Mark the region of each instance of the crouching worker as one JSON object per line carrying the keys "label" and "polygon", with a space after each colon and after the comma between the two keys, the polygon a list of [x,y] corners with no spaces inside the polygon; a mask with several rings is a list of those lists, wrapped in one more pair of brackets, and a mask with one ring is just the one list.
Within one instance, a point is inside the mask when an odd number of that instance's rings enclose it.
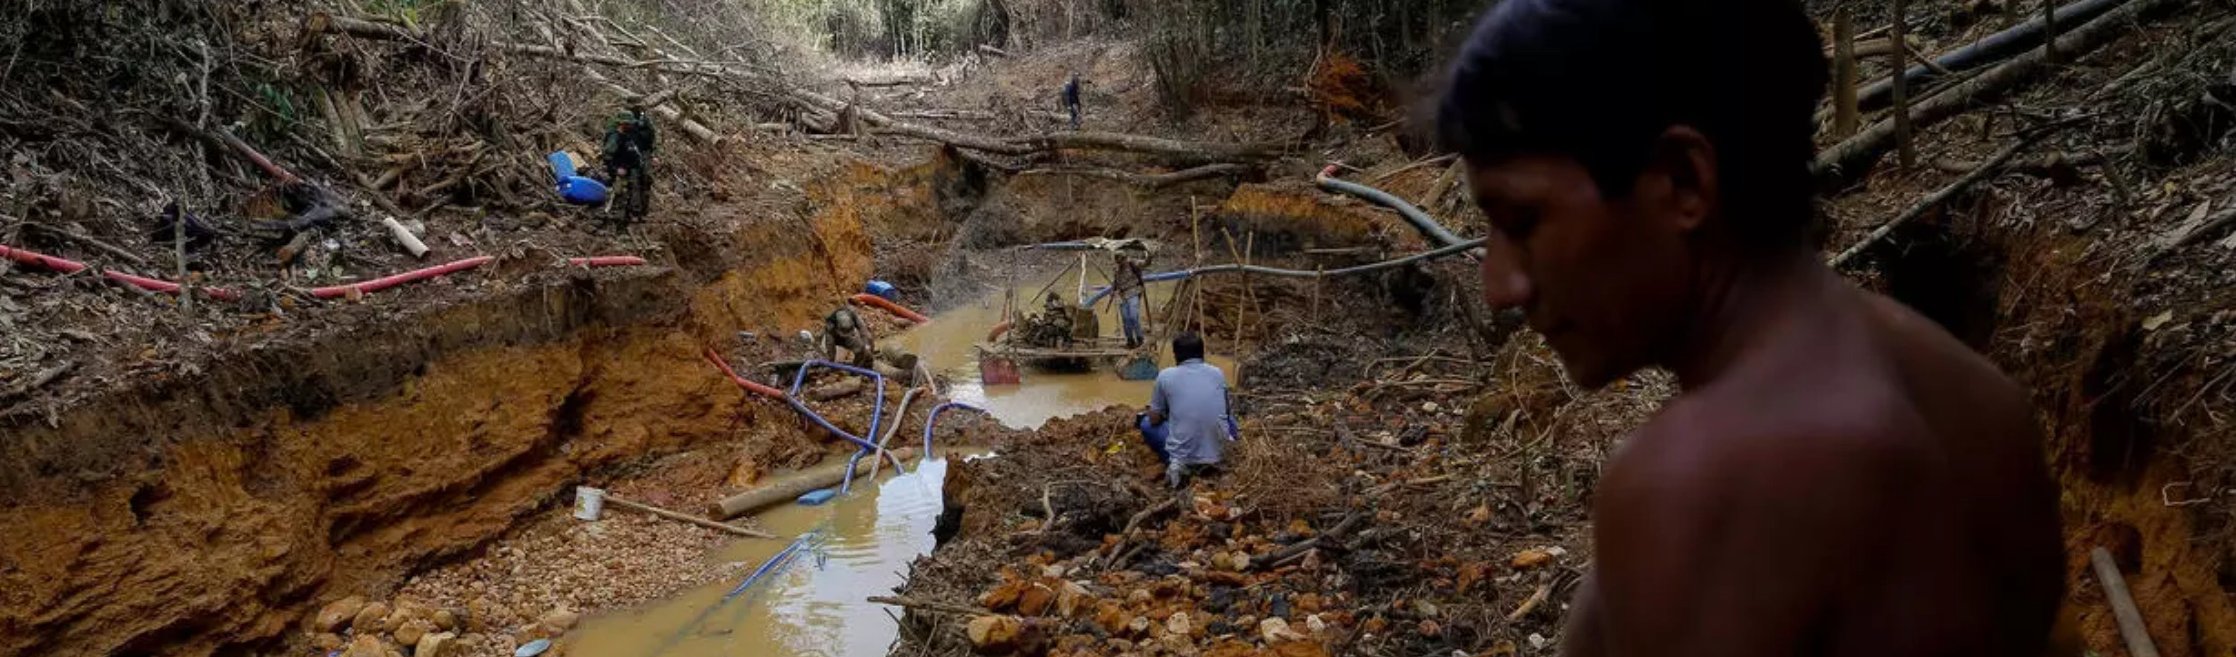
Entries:
{"label": "crouching worker", "polygon": [[1204,360],[1205,348],[1202,338],[1194,332],[1183,332],[1173,340],[1172,346],[1177,365],[1160,371],[1155,381],[1148,411],[1137,415],[1137,426],[1150,449],[1165,463],[1166,485],[1179,489],[1190,472],[1217,468],[1221,462],[1224,443],[1236,440],[1237,428],[1229,409],[1229,393],[1224,372]]}
{"label": "crouching worker", "polygon": [[868,369],[874,366],[876,351],[874,339],[868,327],[855,312],[842,301],[836,310],[826,317],[824,327],[818,346],[822,356],[827,362],[838,362],[837,351],[844,348],[851,357],[848,363],[859,368]]}

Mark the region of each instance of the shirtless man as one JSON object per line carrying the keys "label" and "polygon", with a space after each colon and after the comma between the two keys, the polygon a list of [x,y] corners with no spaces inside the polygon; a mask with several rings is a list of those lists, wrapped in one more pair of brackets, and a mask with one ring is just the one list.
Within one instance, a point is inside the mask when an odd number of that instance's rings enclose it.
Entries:
{"label": "shirtless man", "polygon": [[1466,159],[1470,191],[1494,228],[1482,266],[1488,303],[1521,309],[1578,383],[1595,388],[1650,366],[1675,372],[1684,391],[1625,443],[1604,473],[1593,501],[1595,560],[1572,611],[1561,650],[1568,655],[1745,656],[2036,656],[2043,654],[2064,583],[2056,497],[2027,393],[1935,324],[1891,300],[1855,288],[1826,266],[1806,240],[1812,210],[1812,111],[1825,87],[1826,65],[1815,31],[1795,0],[1503,0],[1477,27],[1460,56],[1438,110],[1438,137]]}

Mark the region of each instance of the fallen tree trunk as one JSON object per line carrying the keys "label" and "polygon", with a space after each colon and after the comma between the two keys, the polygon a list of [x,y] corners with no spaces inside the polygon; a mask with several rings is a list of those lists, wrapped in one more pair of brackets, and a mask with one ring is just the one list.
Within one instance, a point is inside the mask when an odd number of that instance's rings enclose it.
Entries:
{"label": "fallen tree trunk", "polygon": [[[1960,84],[1954,85],[1913,104],[1907,119],[1916,128],[1923,128],[1960,114],[1975,104],[2012,90],[2049,67],[2046,54],[2036,48]],[[1843,181],[1864,174],[1895,138],[1895,120],[1880,120],[1854,136],[1820,152],[1812,168],[1819,180],[1825,182]],[[2071,31],[2057,40],[2056,50],[2070,57],[2085,53],[2124,34],[2146,13],[2162,7],[2184,4],[2188,0],[2129,0],[2127,4]]]}
{"label": "fallen tree trunk", "polygon": [[928,75],[902,75],[886,78],[861,78],[847,77],[842,80],[851,87],[894,87],[935,83],[936,79]]}
{"label": "fallen tree trunk", "polygon": [[1086,168],[1039,169],[1023,171],[1019,175],[1066,175],[1105,179],[1151,189],[1158,189],[1182,183],[1226,176],[1240,176],[1254,171],[1254,167],[1224,162],[1161,174],[1143,174],[1112,169]]}
{"label": "fallen tree trunk", "polygon": [[[2041,44],[2043,35],[2049,26],[2040,16],[2019,25],[1957,48],[1909,69],[1904,76],[1913,86],[1931,83],[1943,74],[1982,67],[2004,59]],[[2131,0],[2079,0],[2055,9],[2055,24],[2061,26],[2077,25],[2100,16]],[[1892,100],[1892,76],[1867,84],[1858,93],[1860,105],[1867,111],[1886,107]],[[2061,42],[2054,50],[2067,53]]]}
{"label": "fallen tree trunk", "polygon": [[1177,159],[1196,159],[1206,161],[1253,161],[1270,159],[1278,155],[1282,149],[1273,144],[1231,144],[1188,142],[1130,134],[1091,132],[1068,132],[1021,138],[1017,140],[1037,151],[1064,149],[1091,150],[1108,150],[1163,155]]}
{"label": "fallen tree trunk", "polygon": [[[812,491],[839,485],[844,481],[849,463],[840,463],[806,471],[743,493],[725,498],[708,506],[707,515],[716,520],[726,520],[774,506],[793,502],[800,496]],[[890,455],[902,461],[915,458],[920,450],[913,447],[904,447],[887,451]],[[858,462],[851,464],[857,474],[867,472],[872,464]]]}
{"label": "fallen tree trunk", "polygon": [[1897,228],[1939,206],[1971,186],[1991,176],[2017,155],[2040,139],[2044,135],[2036,135],[2008,147],[1958,180],[1942,188],[1876,228],[1864,237],[1829,260],[1829,265],[1836,268],[1884,238]]}
{"label": "fallen tree trunk", "polygon": [[1019,156],[1065,149],[1130,152],[1162,156],[1176,160],[1207,163],[1267,160],[1282,152],[1277,144],[1228,144],[1189,142],[1122,133],[1069,132],[1005,139],[965,133],[900,121],[888,115],[808,90],[793,90],[792,96],[797,104],[807,109],[836,113],[851,107],[857,119],[886,133],[918,138],[967,149],[1002,155]]}
{"label": "fallen tree trunk", "polygon": [[[711,145],[719,144],[723,138],[710,128],[683,115],[681,111],[663,100],[661,104],[645,103],[650,110],[672,123],[681,126],[685,133],[704,144]],[[585,67],[584,72],[591,80],[624,97],[650,99],[650,95],[640,94],[609,79],[592,69]]]}
{"label": "fallen tree trunk", "polygon": [[[2056,175],[2062,171],[2103,164],[2117,156],[2133,153],[2134,145],[2121,145],[2108,148],[2074,153],[2060,152],[2016,160],[2006,164],[2004,168],[2014,172],[2045,177]],[[1944,172],[1961,174],[1973,171],[1983,166],[1983,162],[1957,160],[1943,158],[1934,160],[1933,165]]]}

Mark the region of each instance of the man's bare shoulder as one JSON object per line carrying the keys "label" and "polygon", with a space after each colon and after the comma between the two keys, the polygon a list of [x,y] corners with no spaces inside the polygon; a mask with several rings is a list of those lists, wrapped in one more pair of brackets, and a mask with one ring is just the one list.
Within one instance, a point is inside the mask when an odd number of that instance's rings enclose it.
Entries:
{"label": "man's bare shoulder", "polygon": [[1976,412],[1982,411],[2022,416],[2031,412],[2030,401],[2024,389],[1985,357],[1953,336],[1937,323],[1898,301],[1866,291],[1863,296],[1876,324],[1893,343],[1912,377],[1922,387],[1934,389],[1931,394],[1962,400]]}
{"label": "man's bare shoulder", "polygon": [[1609,486],[1683,491],[1715,498],[1735,495],[1792,494],[1816,490],[1888,486],[1920,476],[1935,460],[1930,426],[1898,386],[1873,373],[1818,371],[1811,376],[1780,377],[1705,387],[1679,396],[1632,436],[1608,477]]}

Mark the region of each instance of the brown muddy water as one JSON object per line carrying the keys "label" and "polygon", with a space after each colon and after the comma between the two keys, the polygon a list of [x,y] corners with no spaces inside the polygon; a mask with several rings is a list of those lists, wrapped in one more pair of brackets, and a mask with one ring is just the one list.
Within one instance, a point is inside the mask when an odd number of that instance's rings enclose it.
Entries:
{"label": "brown muddy water", "polygon": [[[1046,372],[1025,368],[1020,385],[987,386],[980,383],[974,345],[983,342],[989,330],[1001,321],[1004,295],[998,293],[941,313],[932,324],[918,327],[895,337],[897,345],[912,352],[949,379],[952,387],[945,391],[951,400],[981,406],[1006,426],[1036,429],[1050,419],[1094,412],[1110,406],[1147,407],[1153,381],[1123,381],[1113,369],[1103,368],[1083,373]],[[1106,303],[1097,306],[1105,333],[1115,333],[1120,325],[1115,309]],[[1232,359],[1214,354],[1206,359],[1226,372],[1231,386],[1236,380],[1237,370]],[[1148,308],[1159,309],[1170,286],[1153,286]],[[1168,343],[1159,350],[1160,367],[1174,364]],[[1019,290],[1019,300],[1033,298],[1037,288]]]}
{"label": "brown muddy water", "polygon": [[[899,629],[883,606],[865,601],[871,595],[888,595],[903,582],[908,562],[933,548],[932,526],[941,508],[940,489],[948,464],[946,459],[911,463],[911,472],[875,483],[857,482],[851,493],[822,506],[785,505],[759,514],[760,528],[784,537],[811,536],[798,551],[731,598],[736,581],[698,588],[651,605],[594,618],[566,638],[566,655],[606,657],[706,657],[748,655],[842,657],[885,655]],[[740,572],[752,572],[788,548],[787,540],[740,540],[729,544],[708,558],[742,565]]]}
{"label": "brown muddy water", "polygon": [[[796,657],[862,657],[886,654],[899,633],[893,609],[866,601],[869,596],[887,595],[904,582],[908,563],[934,547],[931,529],[941,509],[940,491],[948,463],[942,460],[912,465],[912,471],[874,483],[858,482],[852,493],[819,507],[785,505],[759,514],[760,527],[783,537],[813,536],[799,549],[734,596],[738,581],[705,586],[653,604],[593,618],[560,645],[566,655],[606,657],[704,657],[742,655]],[[978,382],[974,347],[1000,319],[1004,295],[998,294],[941,313],[934,322],[892,338],[950,379],[949,399],[981,406],[1005,425],[1031,429],[1053,419],[1115,406],[1146,406],[1152,382],[1122,380],[1110,369],[1078,374],[1025,370],[1022,385],[986,386]],[[752,572],[787,550],[788,540],[741,540],[729,544],[708,558],[739,565],[741,572]],[[1106,305],[1101,311],[1106,332],[1118,330],[1116,311]],[[1235,377],[1233,361],[1214,356],[1211,360]],[[1168,346],[1160,356],[1160,365],[1172,364]]]}

